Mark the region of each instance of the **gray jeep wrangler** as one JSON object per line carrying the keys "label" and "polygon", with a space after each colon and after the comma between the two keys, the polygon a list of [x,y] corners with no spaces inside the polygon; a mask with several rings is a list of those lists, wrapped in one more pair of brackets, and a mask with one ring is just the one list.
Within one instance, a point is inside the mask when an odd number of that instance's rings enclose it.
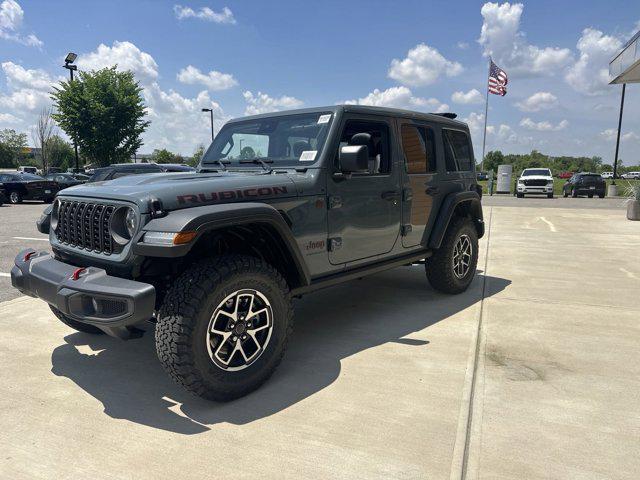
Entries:
{"label": "gray jeep wrangler", "polygon": [[463,293],[474,277],[478,256],[478,240],[485,231],[468,127],[450,114],[427,114],[384,108],[358,106],[333,106],[253,116],[231,121],[223,127],[203,157],[196,173],[152,173],[75,186],[62,191],[37,223],[40,231],[49,235],[53,254],[26,249],[17,256],[11,274],[12,284],[23,293],[46,300],[57,317],[68,326],[82,332],[128,338],[143,331],[134,325],[149,321],[154,323],[158,358],[170,376],[189,391],[209,399],[227,401],[249,393],[267,380],[281,361],[293,328],[292,299],[319,289],[402,265],[424,263],[430,285],[445,293]]}

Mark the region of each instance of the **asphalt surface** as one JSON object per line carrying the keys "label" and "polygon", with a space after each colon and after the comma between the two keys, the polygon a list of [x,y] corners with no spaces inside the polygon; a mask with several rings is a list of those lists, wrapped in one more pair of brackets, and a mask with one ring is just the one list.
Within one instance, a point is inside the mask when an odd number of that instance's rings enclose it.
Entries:
{"label": "asphalt surface", "polygon": [[21,294],[11,287],[9,273],[13,265],[15,256],[23,249],[29,247],[39,250],[49,250],[48,237],[38,232],[36,228],[36,221],[40,216],[47,205],[41,202],[34,201],[16,205],[5,204],[0,207],[0,303],[17,297]]}

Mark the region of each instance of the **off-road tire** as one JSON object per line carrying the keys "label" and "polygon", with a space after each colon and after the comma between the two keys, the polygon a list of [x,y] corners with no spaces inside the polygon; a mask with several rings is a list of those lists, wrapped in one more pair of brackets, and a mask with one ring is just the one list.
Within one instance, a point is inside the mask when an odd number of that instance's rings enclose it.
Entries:
{"label": "off-road tire", "polygon": [[[478,237],[476,229],[470,218],[466,217],[454,217],[451,221],[444,236],[440,248],[430,257],[425,262],[426,275],[432,287],[437,290],[444,293],[455,294],[462,293],[467,289],[475,274],[478,258]],[[470,238],[472,247],[472,256],[468,272],[463,278],[459,278],[454,274],[453,265],[453,252],[455,244],[462,235],[466,235]]]}
{"label": "off-road tire", "polygon": [[[258,258],[241,255],[228,255],[207,259],[191,267],[178,277],[168,292],[158,313],[155,334],[156,348],[159,359],[164,368],[175,381],[193,394],[215,401],[229,401],[245,395],[259,387],[272,375],[284,355],[293,327],[293,310],[287,284],[278,271],[272,266]],[[273,328],[270,339],[263,353],[251,364],[239,371],[227,371],[216,365],[209,356],[206,341],[210,318],[220,302],[235,291],[246,288],[254,289],[264,295],[270,302],[273,314]]]}
{"label": "off-road tire", "polygon": [[104,333],[102,330],[95,326],[79,322],[67,316],[56,308],[50,305],[49,305],[51,310],[58,319],[63,323],[69,327],[77,331],[85,333],[99,335]]}
{"label": "off-road tire", "polygon": [[13,191],[8,194],[9,199],[9,203],[14,204],[19,204],[23,202],[22,195],[17,191]]}

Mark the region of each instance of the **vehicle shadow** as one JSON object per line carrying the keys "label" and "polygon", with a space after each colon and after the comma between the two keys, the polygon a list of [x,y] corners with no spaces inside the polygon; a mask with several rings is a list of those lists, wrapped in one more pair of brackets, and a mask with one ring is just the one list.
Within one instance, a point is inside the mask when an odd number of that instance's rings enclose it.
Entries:
{"label": "vehicle shadow", "polygon": [[75,333],[65,337],[65,343],[52,352],[52,373],[68,378],[103,404],[105,413],[112,417],[182,434],[196,434],[209,430],[211,425],[221,422],[245,424],[285,409],[325,388],[339,377],[342,359],[367,349],[389,342],[397,342],[409,348],[428,348],[429,341],[403,337],[422,330],[480,301],[484,290],[485,298],[498,293],[510,284],[510,280],[478,274],[468,291],[461,295],[451,296],[436,293],[429,286],[421,266],[393,270],[317,292],[295,302],[295,321],[294,334],[282,364],[271,379],[258,390],[245,397],[229,403],[215,403],[196,398],[175,385],[165,373],[156,358],[152,325],[142,338],[125,342],[108,337]]}

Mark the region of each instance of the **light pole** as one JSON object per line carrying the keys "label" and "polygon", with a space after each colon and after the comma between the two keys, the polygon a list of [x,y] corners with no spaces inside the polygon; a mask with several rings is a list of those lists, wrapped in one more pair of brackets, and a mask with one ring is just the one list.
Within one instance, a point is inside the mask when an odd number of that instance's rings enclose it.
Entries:
{"label": "light pole", "polygon": [[[62,68],[68,69],[70,73],[70,81],[74,81],[74,74],[73,72],[77,70],[77,66],[73,65],[78,55],[72,52],[69,52],[65,59],[65,64]],[[75,163],[75,172],[78,173],[79,169],[79,160],[77,143],[74,138]]]}
{"label": "light pole", "polygon": [[202,112],[208,112],[210,113],[211,129],[211,136],[212,142],[214,139],[214,135],[213,116],[213,109],[207,108],[202,108]]}

